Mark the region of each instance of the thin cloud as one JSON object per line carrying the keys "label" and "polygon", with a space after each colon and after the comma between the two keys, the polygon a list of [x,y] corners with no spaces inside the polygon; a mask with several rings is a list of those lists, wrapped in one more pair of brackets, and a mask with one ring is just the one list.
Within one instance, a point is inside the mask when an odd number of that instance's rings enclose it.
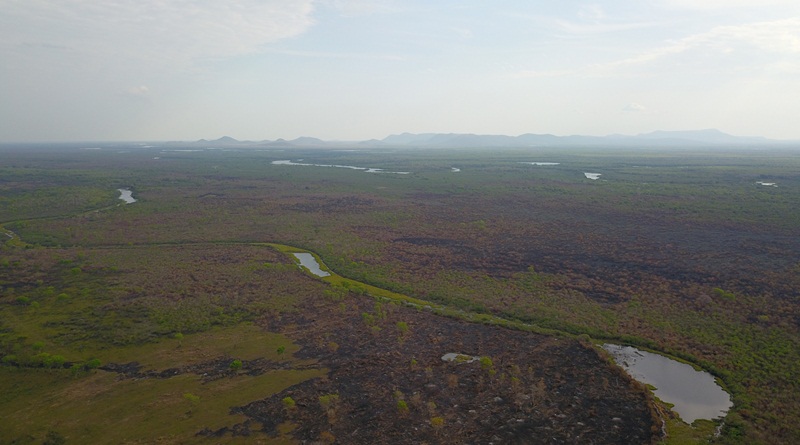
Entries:
{"label": "thin cloud", "polygon": [[[800,18],[786,19],[731,26],[717,26],[706,32],[697,34],[674,40],[663,46],[657,47],[628,58],[585,66],[556,70],[526,70],[515,73],[512,77],[520,77],[602,76],[618,75],[624,70],[637,66],[644,66],[668,57],[685,53],[704,48],[722,53],[730,53],[737,50],[754,50],[774,56],[794,55],[800,52]],[[776,63],[765,65],[764,69],[781,69],[786,72],[796,72],[800,67],[800,63],[781,61]],[[743,64],[749,65],[746,60],[741,60]]]}
{"label": "thin cloud", "polygon": [[607,15],[603,9],[598,5],[595,4],[591,5],[585,5],[580,8],[578,12],[578,15],[581,19],[593,21],[598,21],[606,19]]}
{"label": "thin cloud", "polygon": [[674,9],[703,10],[716,10],[723,9],[728,10],[732,8],[757,8],[762,9],[769,6],[776,6],[797,7],[797,0],[661,0],[657,3],[664,7]]}
{"label": "thin cloud", "polygon": [[590,34],[607,33],[634,30],[653,27],[661,25],[661,23],[652,21],[644,22],[618,23],[580,23],[563,20],[555,20],[554,22],[559,30],[572,34]]}
{"label": "thin cloud", "polygon": [[144,97],[150,95],[150,88],[144,85],[139,86],[131,87],[126,90],[126,93],[131,96],[140,97]]}
{"label": "thin cloud", "polygon": [[377,60],[400,61],[406,60],[406,57],[390,54],[375,54],[365,53],[343,52],[308,51],[282,49],[276,48],[265,49],[264,52],[272,54],[277,54],[302,57],[330,59],[348,59],[371,60]]}
{"label": "thin cloud", "polygon": [[622,110],[624,112],[635,113],[639,113],[647,111],[647,108],[642,105],[641,104],[632,102],[632,103],[627,104]]}
{"label": "thin cloud", "polygon": [[707,32],[685,37],[670,44],[633,57],[605,64],[595,65],[590,71],[614,70],[621,67],[649,63],[670,55],[678,54],[702,47],[716,49],[722,52],[730,52],[736,47],[750,47],[769,53],[782,53],[787,54],[800,52],[800,17],[782,20],[763,22],[734,26],[718,26]]}
{"label": "thin cloud", "polygon": [[89,2],[77,0],[28,0],[24,2],[14,2],[4,7],[4,41],[18,45],[33,42],[43,45],[63,45],[74,49],[87,57],[100,60],[126,59],[141,63],[187,63],[198,59],[228,57],[254,52],[264,45],[301,34],[312,25],[313,0],[244,0],[223,2],[138,0],[119,0],[100,2]]}
{"label": "thin cloud", "polygon": [[508,77],[515,78],[552,78],[574,76],[581,73],[581,69],[564,69],[562,70],[521,70],[513,73]]}
{"label": "thin cloud", "polygon": [[369,15],[377,13],[388,13],[397,12],[400,8],[395,1],[391,0],[323,0],[322,3],[330,6],[339,11],[343,16],[350,17]]}
{"label": "thin cloud", "polygon": [[456,35],[460,38],[463,39],[469,39],[473,37],[473,33],[471,29],[460,27],[450,27],[449,29]]}

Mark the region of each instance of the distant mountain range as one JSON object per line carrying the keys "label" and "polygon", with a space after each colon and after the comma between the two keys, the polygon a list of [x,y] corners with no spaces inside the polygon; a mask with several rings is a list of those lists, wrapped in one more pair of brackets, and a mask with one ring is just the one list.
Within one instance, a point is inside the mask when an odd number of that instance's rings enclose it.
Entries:
{"label": "distant mountain range", "polygon": [[762,137],[740,137],[727,134],[715,129],[687,131],[656,131],[649,133],[634,135],[582,136],[583,135],[558,136],[550,134],[525,134],[517,136],[446,133],[428,133],[418,134],[406,133],[391,135],[381,140],[376,139],[361,141],[326,141],[311,137],[302,137],[292,140],[239,141],[227,136],[211,141],[202,139],[193,143],[207,146],[272,147],[289,148],[293,147],[322,148],[326,147],[377,148],[495,148],[580,146],[623,146],[627,147],[640,146],[713,146],[726,145],[730,146],[787,144],[791,141],[772,140]]}

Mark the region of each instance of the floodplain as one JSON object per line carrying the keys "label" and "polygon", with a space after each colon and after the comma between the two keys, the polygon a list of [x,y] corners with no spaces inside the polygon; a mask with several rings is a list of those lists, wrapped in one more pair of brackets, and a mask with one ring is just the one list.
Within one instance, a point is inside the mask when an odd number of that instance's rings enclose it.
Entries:
{"label": "floodplain", "polygon": [[[7,145],[0,147],[0,223],[4,233],[0,255],[0,436],[12,443],[260,443],[582,443],[800,443],[800,231],[800,158],[789,148],[524,148],[483,150],[199,148],[195,145],[92,144],[92,151],[79,144]],[[602,343],[624,344],[668,355],[713,374],[734,403],[723,418],[684,423],[644,386],[628,377],[601,348]],[[332,275],[320,278],[300,268],[292,253],[312,253]],[[478,361],[441,360],[454,351]],[[120,190],[130,191],[131,203],[120,202]]]}

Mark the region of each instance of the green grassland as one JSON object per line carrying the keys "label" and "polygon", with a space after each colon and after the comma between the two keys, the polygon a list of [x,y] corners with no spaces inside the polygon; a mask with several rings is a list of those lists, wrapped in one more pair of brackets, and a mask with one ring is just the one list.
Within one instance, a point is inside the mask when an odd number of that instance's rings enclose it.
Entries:
{"label": "green grassland", "polygon": [[[73,443],[203,443],[208,440],[194,435],[203,428],[216,430],[237,423],[243,418],[229,413],[231,407],[253,402],[326,372],[312,361],[292,357],[299,347],[284,335],[267,332],[251,322],[261,317],[291,312],[296,304],[320,291],[320,285],[304,279],[283,256],[270,249],[241,246],[154,247],[85,250],[28,248],[6,250],[0,311],[0,342],[3,352],[0,436],[12,443],[42,443],[50,434]],[[248,443],[243,439],[230,436],[217,439],[225,443]],[[235,359],[243,363],[240,370],[230,367]],[[123,369],[107,369],[110,364],[119,364]],[[278,437],[271,440],[277,444],[289,439]]]}
{"label": "green grassland", "polygon": [[[241,373],[205,383],[200,375],[183,374],[161,379],[119,379],[116,374],[98,371],[84,371],[85,375],[77,375],[66,369],[21,369],[1,367],[3,400],[0,409],[3,421],[0,425],[0,436],[21,443],[39,443],[52,430],[71,442],[110,443],[173,443],[204,442],[194,436],[201,427],[216,429],[238,422],[241,418],[229,413],[230,407],[247,403],[270,395],[302,381],[325,374],[321,369],[277,370],[254,376]],[[185,336],[182,340],[166,340],[137,347],[118,348],[102,357],[140,360],[145,370],[162,370],[178,364],[185,366],[210,357],[235,357],[245,360],[274,355],[277,347],[292,343],[245,326]],[[281,358],[291,364],[295,362],[289,354]],[[225,442],[236,443],[236,439],[229,437]]]}
{"label": "green grassland", "polygon": [[[0,223],[17,237],[5,237],[0,257],[0,341],[4,358],[1,435],[37,444],[52,430],[67,438],[86,437],[117,443],[105,429],[71,423],[69,411],[104,422],[126,416],[125,401],[141,408],[118,435],[147,442],[134,425],[146,425],[166,443],[188,441],[202,424],[217,429],[232,424],[227,408],[258,399],[324,372],[293,356],[293,339],[261,331],[252,323],[295,311],[306,299],[354,292],[446,308],[453,315],[530,325],[539,332],[557,332],[625,342],[668,353],[711,370],[732,393],[735,406],[725,420],[719,443],[792,443],[800,441],[800,407],[795,400],[800,389],[800,159],[790,150],[745,149],[569,149],[353,151],[297,149],[181,152],[118,146],[88,151],[70,147],[4,148],[0,175]],[[259,376],[233,374],[226,379],[202,384],[202,375],[186,372],[172,379],[132,381],[82,365],[96,359],[103,363],[139,362],[143,370],[158,371],[235,358],[289,363]],[[336,273],[325,282],[303,279],[280,245],[309,250]],[[412,172],[404,175],[325,167],[272,165],[282,159]],[[119,206],[116,188],[131,188],[138,203]],[[78,365],[79,370],[42,368],[56,356]],[[259,389],[246,397],[233,389],[250,385]],[[41,420],[42,407],[52,406],[52,419]],[[707,437],[712,428],[702,424],[694,434]],[[603,173],[597,182],[585,178],[583,172]],[[677,439],[688,426],[672,426]],[[534,166],[526,162],[558,162],[552,166]],[[188,392],[201,398],[194,402],[182,396]]]}

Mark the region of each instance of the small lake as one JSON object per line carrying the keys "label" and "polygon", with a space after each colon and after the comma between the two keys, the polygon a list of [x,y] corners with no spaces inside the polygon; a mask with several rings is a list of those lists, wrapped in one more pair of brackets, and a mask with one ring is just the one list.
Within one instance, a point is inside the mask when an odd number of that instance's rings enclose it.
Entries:
{"label": "small lake", "polygon": [[325,277],[331,274],[321,269],[319,264],[313,255],[309,253],[293,253],[294,256],[300,261],[300,265],[309,270],[313,274],[320,277]]}
{"label": "small lake", "polygon": [[121,195],[119,198],[125,202],[125,204],[129,204],[133,203],[137,201],[136,199],[132,197],[132,191],[127,189],[118,189]]}
{"label": "small lake", "polygon": [[587,179],[594,180],[598,180],[601,175],[601,173],[594,173],[584,172],[584,174]]}
{"label": "small lake", "polygon": [[657,387],[653,392],[659,399],[674,405],[673,409],[688,425],[698,419],[713,420],[724,416],[732,405],[730,397],[716,382],[713,376],[706,372],[696,370],[691,366],[654,353],[645,352],[632,347],[609,344],[601,346],[612,355],[616,363],[636,380]]}

